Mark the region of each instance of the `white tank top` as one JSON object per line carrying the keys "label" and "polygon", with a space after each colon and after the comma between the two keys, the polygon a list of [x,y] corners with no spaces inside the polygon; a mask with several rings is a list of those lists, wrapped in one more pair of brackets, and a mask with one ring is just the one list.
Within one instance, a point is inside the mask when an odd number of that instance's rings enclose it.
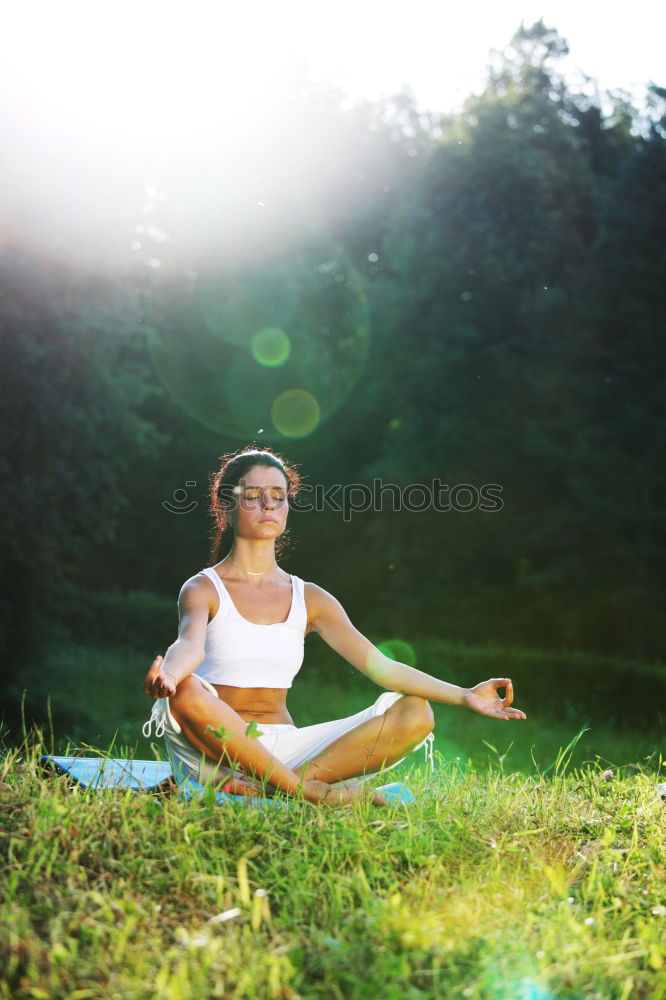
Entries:
{"label": "white tank top", "polygon": [[302,666],[304,655],[304,639],[307,620],[303,580],[291,574],[292,602],[287,620],[281,623],[265,624],[251,623],[240,615],[216,570],[209,566],[201,571],[213,582],[219,597],[219,609],[208,624],[204,649],[206,658],[196,669],[196,674],[213,684],[247,688],[290,688],[294,678]]}

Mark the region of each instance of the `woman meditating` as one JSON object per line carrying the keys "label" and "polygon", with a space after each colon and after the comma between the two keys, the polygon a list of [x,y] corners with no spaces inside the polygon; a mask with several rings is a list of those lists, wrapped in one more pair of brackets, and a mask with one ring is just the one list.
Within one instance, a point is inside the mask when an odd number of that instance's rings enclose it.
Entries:
{"label": "woman meditating", "polygon": [[[163,734],[177,777],[212,783],[233,794],[256,794],[271,788],[302,796],[310,802],[337,806],[364,794],[363,782],[372,775],[395,765],[432,738],[433,716],[428,700],[463,706],[490,717],[506,720],[526,718],[523,712],[513,708],[512,680],[498,677],[466,690],[387,657],[354,627],[338,600],[319,586],[284,571],[277,563],[280,536],[285,533],[290,499],[296,496],[300,483],[299,473],[272,450],[247,449],[225,457],[211,481],[211,511],[216,522],[211,561],[217,559],[223,541],[229,544],[224,558],[185,581],[179,595],[179,635],[163,657],[157,655],[146,676],[143,692],[157,700],[144,732],[149,737],[153,722],[158,736]],[[286,695],[303,662],[305,634],[316,631],[331,648],[385,690],[370,707],[348,718],[297,728],[287,710]],[[386,804],[380,793],[369,791],[373,802]]]}

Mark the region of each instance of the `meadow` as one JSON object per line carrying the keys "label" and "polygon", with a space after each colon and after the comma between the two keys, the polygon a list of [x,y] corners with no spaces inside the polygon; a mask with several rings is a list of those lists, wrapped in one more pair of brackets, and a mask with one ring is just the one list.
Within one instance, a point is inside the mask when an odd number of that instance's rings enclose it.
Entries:
{"label": "meadow", "polygon": [[[403,779],[417,795],[415,804],[327,809],[290,799],[286,808],[219,807],[210,796],[190,804],[173,794],[86,790],[43,771],[40,755],[54,751],[164,757],[162,744],[136,738],[151,703],[139,694],[147,656],[129,648],[62,645],[54,650],[52,668],[68,664],[53,704],[53,731],[33,729],[2,753],[0,844],[3,871],[0,997],[15,1000],[119,998],[123,1000],[316,1000],[455,998],[510,1000],[666,998],[666,806],[657,793],[657,783],[665,780],[659,726],[620,727],[602,712],[566,708],[558,715],[551,703],[527,704],[520,699],[521,658],[517,650],[449,648],[445,655],[473,680],[500,675],[510,659],[516,664],[516,704],[529,712],[525,723],[497,722],[438,705],[434,773],[419,752],[382,780]],[[375,697],[376,688],[339,662],[336,674],[304,671],[289,700],[299,724],[353,711]],[[423,643],[418,653],[434,663],[440,645]],[[62,702],[69,702],[70,723],[60,730],[58,716]],[[82,683],[93,663],[95,683]]]}

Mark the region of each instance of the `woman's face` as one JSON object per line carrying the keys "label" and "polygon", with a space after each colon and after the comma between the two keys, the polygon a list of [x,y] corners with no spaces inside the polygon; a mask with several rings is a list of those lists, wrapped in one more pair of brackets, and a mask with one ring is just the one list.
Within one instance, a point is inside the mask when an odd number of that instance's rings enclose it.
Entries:
{"label": "woman's face", "polygon": [[272,466],[257,465],[251,468],[241,479],[235,493],[235,508],[232,516],[235,534],[244,537],[266,539],[276,538],[284,532],[289,508],[288,499],[288,484],[284,473]]}

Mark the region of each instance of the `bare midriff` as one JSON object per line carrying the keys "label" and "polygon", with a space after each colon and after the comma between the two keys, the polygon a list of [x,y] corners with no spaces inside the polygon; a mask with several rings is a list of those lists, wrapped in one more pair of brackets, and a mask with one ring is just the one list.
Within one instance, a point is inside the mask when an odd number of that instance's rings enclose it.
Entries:
{"label": "bare midriff", "polygon": [[286,706],[287,689],[255,688],[241,688],[230,686],[213,684],[219,697],[223,701],[247,722],[254,720],[268,724],[294,724]]}

